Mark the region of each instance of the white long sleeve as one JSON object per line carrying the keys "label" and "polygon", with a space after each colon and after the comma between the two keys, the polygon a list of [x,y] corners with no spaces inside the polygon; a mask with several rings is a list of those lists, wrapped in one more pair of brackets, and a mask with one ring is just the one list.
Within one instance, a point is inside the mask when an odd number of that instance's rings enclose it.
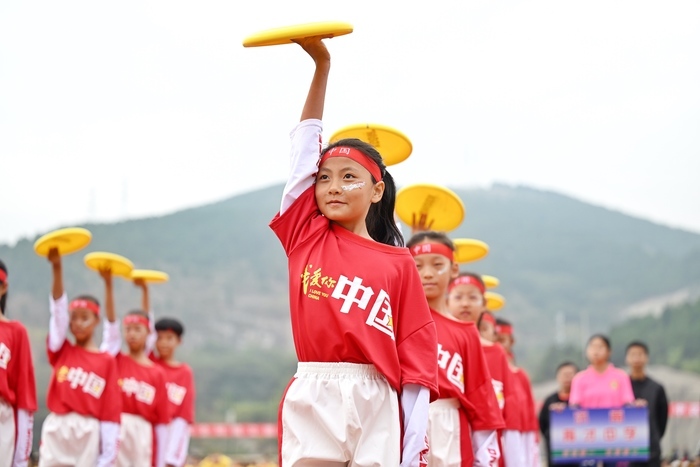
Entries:
{"label": "white long sleeve", "polygon": [[97,467],[110,467],[116,465],[118,446],[119,441],[120,423],[112,422],[100,421],[100,454],[97,461]]}
{"label": "white long sleeve", "polygon": [[155,467],[165,467],[166,463],[165,458],[165,454],[167,449],[168,437],[168,424],[157,424],[155,427],[155,434],[156,438],[154,443],[156,447]]}
{"label": "white long sleeve", "polygon": [[481,430],[472,432],[472,443],[474,454],[474,467],[496,467],[501,454],[498,444],[498,433],[494,430]]}
{"label": "white long sleeve", "polygon": [[49,328],[48,345],[48,349],[52,352],[57,352],[63,345],[66,339],[68,330],[70,317],[68,311],[68,302],[66,292],[56,301],[51,295],[49,304],[50,312]]}
{"label": "white long sleeve", "polygon": [[17,436],[15,444],[15,449],[12,467],[27,467],[31,452],[33,436],[33,414],[24,409],[18,409],[16,417],[17,424],[16,427]]}
{"label": "white long sleeve", "polygon": [[173,465],[179,467],[184,466],[189,448],[190,436],[190,427],[187,421],[179,417],[172,420],[168,427],[168,444],[165,459],[166,464]]}
{"label": "white long sleeve", "polygon": [[502,443],[504,460],[506,466],[527,466],[526,453],[523,436],[521,432],[514,430],[504,430],[502,436]]}
{"label": "white long sleeve", "polygon": [[427,465],[426,458],[428,450],[427,436],[429,405],[430,401],[430,391],[428,388],[414,384],[407,384],[402,388],[401,401],[401,405],[403,416],[404,432],[401,467],[418,467]]}
{"label": "white long sleeve", "polygon": [[157,332],[155,328],[155,316],[153,310],[148,313],[149,317],[149,334],[146,340],[145,351],[146,355],[150,355],[154,351],[157,338]]}
{"label": "white long sleeve", "polygon": [[118,355],[121,350],[122,343],[121,332],[121,327],[119,321],[111,322],[106,319],[103,322],[103,332],[102,341],[100,347],[100,352],[106,352],[113,356]]}
{"label": "white long sleeve", "polygon": [[317,172],[321,149],[322,121],[317,119],[309,119],[301,122],[293,129],[290,135],[291,140],[290,163],[290,174],[284,189],[280,210],[280,214],[284,213],[304,191],[314,184],[314,176]]}

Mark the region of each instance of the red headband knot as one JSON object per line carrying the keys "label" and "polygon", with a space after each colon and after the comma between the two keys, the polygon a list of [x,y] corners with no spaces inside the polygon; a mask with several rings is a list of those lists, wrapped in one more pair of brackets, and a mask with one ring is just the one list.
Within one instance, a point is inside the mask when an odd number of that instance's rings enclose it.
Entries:
{"label": "red headband knot", "polygon": [[513,330],[512,325],[498,324],[496,326],[496,333],[498,334],[511,335],[513,334]]}
{"label": "red headband knot", "polygon": [[76,299],[71,301],[69,305],[69,311],[73,311],[77,309],[86,309],[93,312],[97,316],[99,316],[100,307],[95,303],[89,300],[83,299]]}
{"label": "red headband knot", "polygon": [[135,324],[139,324],[143,325],[147,328],[149,328],[149,323],[150,325],[149,319],[143,316],[132,314],[133,315],[128,315],[123,319],[123,323],[124,325]]}
{"label": "red headband knot", "polygon": [[382,180],[381,170],[378,164],[370,157],[361,151],[352,147],[342,146],[335,146],[329,150],[321,157],[318,165],[319,167],[328,159],[332,157],[346,157],[358,163],[370,172],[377,183]]}
{"label": "red headband knot", "polygon": [[436,254],[441,255],[445,257],[452,262],[454,261],[454,252],[451,248],[446,245],[439,243],[420,243],[410,248],[411,255],[414,257],[426,254]]}
{"label": "red headband knot", "polygon": [[482,322],[486,322],[490,323],[495,326],[496,326],[496,321],[492,314],[487,312],[483,312],[481,318]]}
{"label": "red headband knot", "polygon": [[448,291],[450,291],[454,288],[460,285],[472,285],[478,288],[483,296],[485,292],[485,287],[483,283],[476,278],[468,275],[463,275],[465,276],[460,276],[455,279],[451,282],[449,286]]}
{"label": "red headband knot", "polygon": [[5,270],[0,269],[0,283],[5,283],[7,279],[7,274]]}

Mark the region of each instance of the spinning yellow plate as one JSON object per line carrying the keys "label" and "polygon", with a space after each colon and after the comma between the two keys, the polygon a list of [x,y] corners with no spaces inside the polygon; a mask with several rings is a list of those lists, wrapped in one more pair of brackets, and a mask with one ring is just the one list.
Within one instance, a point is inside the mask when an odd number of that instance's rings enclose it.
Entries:
{"label": "spinning yellow plate", "polygon": [[61,256],[76,252],[86,247],[91,241],[92,236],[91,232],[83,228],[64,228],[47,233],[38,239],[34,244],[34,249],[37,254],[41,256],[48,256],[49,252],[52,248],[57,248]]}
{"label": "spinning yellow plate", "polygon": [[464,219],[465,211],[463,203],[455,193],[447,188],[431,184],[415,184],[402,188],[397,193],[395,211],[402,222],[409,226],[415,227],[413,222],[419,222],[422,218],[426,227],[432,230],[447,232],[453,230],[459,226]]}
{"label": "spinning yellow plate", "polygon": [[400,131],[388,126],[371,123],[351,125],[337,130],[330,138],[328,142],[333,143],[339,140],[347,138],[356,138],[370,144],[378,150],[382,156],[385,165],[389,166],[397,164],[407,159],[412,153],[412,144],[408,137]]}
{"label": "spinning yellow plate", "polygon": [[486,303],[486,308],[490,311],[494,312],[499,310],[503,308],[505,304],[505,298],[501,295],[494,292],[488,291],[485,293]]}
{"label": "spinning yellow plate", "polygon": [[302,39],[308,37],[320,36],[329,38],[348,34],[353,32],[353,26],[348,23],[335,21],[330,21],[326,22],[322,22],[302,24],[283,27],[265,30],[251,35],[243,40],[243,47],[252,47],[278,45],[291,43],[295,40]]}
{"label": "spinning yellow plate", "polygon": [[105,252],[93,252],[88,254],[84,257],[84,261],[87,267],[96,271],[111,269],[113,276],[119,276],[127,279],[131,279],[131,273],[134,268],[133,263],[125,257],[116,254]]}
{"label": "spinning yellow plate", "polygon": [[481,277],[487,289],[490,289],[498,287],[500,283],[499,279],[493,276],[487,275],[481,275]]}
{"label": "spinning yellow plate", "polygon": [[135,269],[131,272],[131,279],[134,280],[141,279],[148,283],[163,283],[169,281],[169,276],[167,273],[155,270]]}
{"label": "spinning yellow plate", "polygon": [[456,248],[455,255],[455,262],[460,264],[464,263],[473,262],[484,258],[489,253],[489,246],[484,242],[476,239],[461,238],[452,240]]}

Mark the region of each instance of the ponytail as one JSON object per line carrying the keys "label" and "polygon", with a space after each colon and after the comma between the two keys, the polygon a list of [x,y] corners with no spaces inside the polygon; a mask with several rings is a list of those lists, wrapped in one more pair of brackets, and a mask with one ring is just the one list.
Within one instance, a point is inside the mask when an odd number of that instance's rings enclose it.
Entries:
{"label": "ponytail", "polygon": [[[0,312],[3,316],[5,314],[5,310],[7,297],[9,291],[8,291],[0,297]],[[0,270],[2,270],[6,276],[8,272],[6,266],[2,260],[0,260]]]}
{"label": "ponytail", "polygon": [[[377,242],[393,246],[404,247],[404,239],[394,219],[394,213],[396,193],[396,186],[393,178],[387,170],[380,153],[371,145],[359,139],[353,138],[349,138],[340,140],[329,145],[322,151],[321,157],[329,150],[337,146],[345,146],[359,150],[374,161],[379,167],[382,174],[382,180],[386,186],[381,200],[371,205],[365,221],[369,235]],[[372,177],[372,181],[375,185],[377,181]]]}

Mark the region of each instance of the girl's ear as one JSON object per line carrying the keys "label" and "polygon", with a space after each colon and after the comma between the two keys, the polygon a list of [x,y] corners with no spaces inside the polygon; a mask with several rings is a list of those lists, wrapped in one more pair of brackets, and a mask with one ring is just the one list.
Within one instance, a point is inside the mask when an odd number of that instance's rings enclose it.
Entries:
{"label": "girl's ear", "polygon": [[385,188],[385,184],[384,181],[380,181],[375,184],[374,185],[372,189],[372,196],[371,200],[372,204],[380,202],[383,196]]}
{"label": "girl's ear", "polygon": [[458,277],[459,275],[459,264],[455,262],[452,262],[451,271],[451,279],[454,279]]}

